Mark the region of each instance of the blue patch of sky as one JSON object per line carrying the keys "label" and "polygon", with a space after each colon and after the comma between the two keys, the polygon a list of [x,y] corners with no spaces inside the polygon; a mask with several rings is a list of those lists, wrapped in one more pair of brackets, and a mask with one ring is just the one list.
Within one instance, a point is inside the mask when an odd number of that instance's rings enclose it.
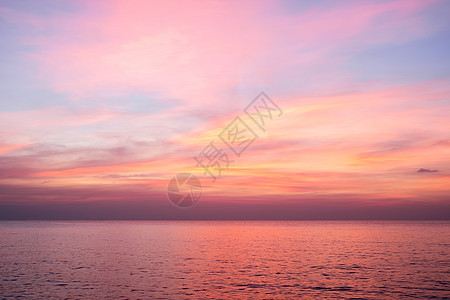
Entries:
{"label": "blue patch of sky", "polygon": [[24,51],[18,51],[21,45],[17,45],[17,48],[5,46],[0,42],[0,95],[0,111],[14,111],[35,109],[50,106],[61,105],[67,98],[61,94],[55,93],[43,87],[36,86],[35,79],[35,73],[34,66],[29,63],[24,55]]}
{"label": "blue patch of sky", "polygon": [[283,0],[279,2],[280,8],[281,8],[283,13],[290,14],[294,15],[303,13],[317,6],[321,6],[326,3],[328,8],[332,8],[334,6],[332,1],[330,2],[322,0],[302,0],[304,1],[296,0]]}
{"label": "blue patch of sky", "polygon": [[29,13],[38,15],[43,16],[50,16],[59,14],[62,12],[66,12],[75,13],[81,10],[83,2],[77,1],[69,1],[47,0],[42,0],[38,1],[32,0],[1,0],[0,5],[2,7],[11,9],[25,13]]}
{"label": "blue patch of sky", "polygon": [[[35,50],[32,46],[24,44],[22,40],[25,36],[31,36],[38,31],[30,25],[13,23],[9,22],[0,16],[0,87],[0,111],[6,112],[37,109],[52,106],[60,105],[66,101],[66,97],[61,94],[55,93],[42,87],[36,86],[35,79],[36,72],[27,55]],[[45,3],[41,3],[30,1],[1,1],[0,6],[22,12],[35,9],[41,12],[51,9],[45,7]]]}
{"label": "blue patch of sky", "polygon": [[354,79],[361,81],[370,80],[383,80],[393,82],[403,83],[444,78],[450,77],[450,61],[448,58],[450,51],[450,27],[446,29],[421,39],[399,44],[392,44],[378,45],[367,48],[350,58],[345,66],[351,70],[357,72],[358,76]]}
{"label": "blue patch of sky", "polygon": [[450,3],[449,0],[434,4],[421,12],[422,17],[429,23],[432,29],[427,35],[414,40],[403,42],[393,42],[386,44],[379,44],[370,46],[360,50],[357,54],[353,55],[345,66],[359,75],[354,79],[360,81],[371,80],[380,80],[393,83],[409,83],[419,81],[438,79],[450,77],[450,61],[448,58],[450,51],[450,17]]}
{"label": "blue patch of sky", "polygon": [[83,103],[95,103],[98,105],[103,105],[117,111],[140,113],[157,113],[174,107],[177,103],[170,99],[166,99],[152,92],[138,92],[140,91],[118,92],[111,91],[107,92],[98,93],[95,96],[84,99]]}

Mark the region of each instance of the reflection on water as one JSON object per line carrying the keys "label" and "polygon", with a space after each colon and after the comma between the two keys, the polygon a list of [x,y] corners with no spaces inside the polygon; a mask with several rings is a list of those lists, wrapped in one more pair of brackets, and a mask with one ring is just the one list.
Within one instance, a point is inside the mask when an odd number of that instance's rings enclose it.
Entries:
{"label": "reflection on water", "polygon": [[450,297],[450,222],[446,221],[188,221],[147,221],[43,222],[28,221],[24,222],[0,222],[0,298],[20,296],[27,298],[130,298],[191,299],[214,298],[290,299],[295,298],[349,298],[382,299]]}

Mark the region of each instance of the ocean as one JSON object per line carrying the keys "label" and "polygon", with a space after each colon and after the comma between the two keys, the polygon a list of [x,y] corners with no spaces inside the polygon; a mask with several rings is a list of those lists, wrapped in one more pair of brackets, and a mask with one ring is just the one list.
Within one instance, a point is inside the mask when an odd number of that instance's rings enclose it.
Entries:
{"label": "ocean", "polygon": [[304,299],[402,299],[406,298],[429,299],[450,299],[450,221],[1,221],[0,226],[0,298],[47,299]]}

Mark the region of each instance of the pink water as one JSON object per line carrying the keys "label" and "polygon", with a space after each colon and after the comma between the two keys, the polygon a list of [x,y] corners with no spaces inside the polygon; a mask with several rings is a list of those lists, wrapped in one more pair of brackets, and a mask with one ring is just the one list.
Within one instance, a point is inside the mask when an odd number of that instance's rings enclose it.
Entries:
{"label": "pink water", "polygon": [[98,221],[86,222],[26,221],[21,222],[0,222],[0,298],[54,299],[207,299],[254,299],[345,298],[363,299],[450,298],[450,221],[147,221]]}

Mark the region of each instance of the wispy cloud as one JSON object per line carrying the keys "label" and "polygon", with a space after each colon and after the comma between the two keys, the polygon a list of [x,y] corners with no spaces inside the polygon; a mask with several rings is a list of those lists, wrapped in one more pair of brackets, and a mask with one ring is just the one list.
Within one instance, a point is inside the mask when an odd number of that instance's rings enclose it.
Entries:
{"label": "wispy cloud", "polygon": [[434,170],[422,168],[420,168],[417,172],[425,173],[429,173],[438,172],[438,170]]}

